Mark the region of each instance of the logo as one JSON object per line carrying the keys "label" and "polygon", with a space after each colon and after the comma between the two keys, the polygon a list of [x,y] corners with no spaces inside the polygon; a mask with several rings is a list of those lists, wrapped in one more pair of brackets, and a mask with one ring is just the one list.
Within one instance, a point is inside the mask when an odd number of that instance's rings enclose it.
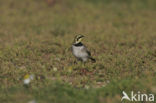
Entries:
{"label": "logo", "polygon": [[122,92],[123,96],[121,100],[122,101],[126,100],[131,101],[144,101],[153,102],[154,100],[154,94],[146,94],[142,93],[139,91],[136,93],[135,94],[132,90],[131,93],[131,94],[129,97],[128,94],[124,91]]}

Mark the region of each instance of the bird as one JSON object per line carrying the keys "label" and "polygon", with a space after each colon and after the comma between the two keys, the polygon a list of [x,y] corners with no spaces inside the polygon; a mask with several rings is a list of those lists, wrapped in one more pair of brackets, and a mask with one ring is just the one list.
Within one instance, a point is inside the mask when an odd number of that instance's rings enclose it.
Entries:
{"label": "bird", "polygon": [[84,36],[80,34],[79,34],[77,35],[76,35],[72,44],[72,51],[73,55],[77,58],[77,60],[84,62],[88,61],[89,59],[93,62],[97,62],[96,61],[91,55],[90,50],[89,52],[87,48],[81,41],[83,40],[81,39],[85,37]]}

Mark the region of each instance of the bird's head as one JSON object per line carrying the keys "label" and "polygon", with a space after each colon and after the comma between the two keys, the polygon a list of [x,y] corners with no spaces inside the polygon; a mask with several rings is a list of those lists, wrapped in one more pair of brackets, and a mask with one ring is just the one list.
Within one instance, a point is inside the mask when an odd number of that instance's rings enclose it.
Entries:
{"label": "bird's head", "polygon": [[74,40],[74,44],[77,44],[81,42],[83,37],[85,37],[83,35],[79,34],[80,35],[76,35]]}

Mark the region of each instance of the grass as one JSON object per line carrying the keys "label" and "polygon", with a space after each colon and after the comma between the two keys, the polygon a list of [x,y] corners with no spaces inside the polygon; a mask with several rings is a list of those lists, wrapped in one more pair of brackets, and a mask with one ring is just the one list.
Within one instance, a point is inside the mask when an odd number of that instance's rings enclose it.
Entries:
{"label": "grass", "polygon": [[[0,19],[0,93],[0,103],[28,103],[28,101],[34,100],[38,103],[47,103],[51,102],[58,103],[121,103],[122,91],[126,91],[128,94],[131,91],[139,91],[143,93],[151,93],[156,94],[156,67],[156,29],[155,31],[156,23],[155,19],[156,17],[155,8],[156,3],[155,0],[81,0],[77,1],[69,0],[63,0],[56,2],[56,4],[52,6],[48,6],[44,0],[0,0],[0,10],[1,14]],[[74,64],[75,59],[72,55],[70,49],[71,44],[75,35],[80,33],[85,35],[84,43],[92,53],[93,57],[95,57],[97,61],[96,63],[87,62],[84,68],[81,63]],[[23,77],[27,74],[34,74],[35,78],[31,83],[29,87],[25,88],[23,85]]]}

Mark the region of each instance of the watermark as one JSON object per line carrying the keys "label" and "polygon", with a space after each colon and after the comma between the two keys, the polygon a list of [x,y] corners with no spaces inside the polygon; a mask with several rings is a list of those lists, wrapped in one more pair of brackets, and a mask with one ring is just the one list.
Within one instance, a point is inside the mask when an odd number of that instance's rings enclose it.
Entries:
{"label": "watermark", "polygon": [[142,93],[139,91],[136,93],[133,91],[132,90],[129,96],[124,90],[122,93],[123,95],[121,99],[122,102],[126,100],[134,102],[132,101],[141,101],[150,102],[154,102],[155,98],[154,99],[154,94],[150,94]]}

